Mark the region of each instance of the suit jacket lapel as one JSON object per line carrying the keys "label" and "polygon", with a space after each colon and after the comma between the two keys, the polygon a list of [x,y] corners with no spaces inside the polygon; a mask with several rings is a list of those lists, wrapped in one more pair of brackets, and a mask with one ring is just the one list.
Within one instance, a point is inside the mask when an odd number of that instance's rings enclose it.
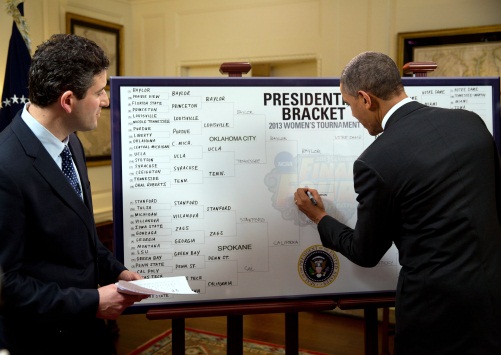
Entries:
{"label": "suit jacket lapel", "polygon": [[71,134],[69,138],[69,147],[79,174],[80,180],[82,187],[82,192],[84,201],[90,211],[94,211],[93,210],[90,185],[88,176],[87,172],[87,168],[83,148],[79,140],[75,134]]}
{"label": "suit jacket lapel", "polygon": [[25,151],[26,155],[32,158],[34,167],[43,177],[61,199],[65,201],[69,208],[73,209],[76,213],[83,221],[92,234],[94,222],[91,209],[89,210],[80,197],[75,192],[60,169],[38,139],[24,122],[17,114],[12,125],[12,129],[18,138]]}

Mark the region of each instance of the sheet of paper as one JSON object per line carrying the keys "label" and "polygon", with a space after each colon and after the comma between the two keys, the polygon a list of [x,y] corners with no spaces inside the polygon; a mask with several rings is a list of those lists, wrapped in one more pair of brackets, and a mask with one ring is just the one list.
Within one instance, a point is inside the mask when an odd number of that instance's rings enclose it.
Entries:
{"label": "sheet of paper", "polygon": [[178,276],[174,277],[169,277],[145,279],[130,281],[121,280],[117,283],[118,291],[122,293],[131,294],[157,295],[168,294],[197,294],[190,287],[185,276]]}

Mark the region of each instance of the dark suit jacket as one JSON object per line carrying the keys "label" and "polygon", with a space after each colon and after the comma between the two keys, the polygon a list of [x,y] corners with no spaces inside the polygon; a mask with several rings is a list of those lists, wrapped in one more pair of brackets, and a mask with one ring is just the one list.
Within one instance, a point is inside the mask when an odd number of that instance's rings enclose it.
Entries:
{"label": "dark suit jacket", "polygon": [[[82,146],[76,135],[71,134],[69,145],[81,178],[84,201],[79,198],[57,165],[40,142],[24,122],[18,113],[11,124],[0,135],[0,264],[4,272],[4,306],[2,310],[8,341],[25,345],[34,334],[43,334],[41,341],[49,339],[55,334],[85,334],[95,332],[87,329],[103,325],[95,317],[99,300],[97,286],[115,282],[119,273],[125,269],[103,245],[98,239],[93,216],[90,186]],[[44,344],[38,344],[40,350]]]}
{"label": "dark suit jacket", "polygon": [[326,246],[340,252],[355,263],[367,267],[375,266],[394,241],[398,249],[401,268],[397,289],[396,314],[396,349],[398,354],[501,354],[501,184],[499,170],[499,157],[493,140],[480,117],[468,111],[433,108],[412,101],[398,109],[389,119],[384,132],[354,163],[354,183],[358,201],[357,222],[354,230],[330,217],[324,217],[318,225],[322,243]]}

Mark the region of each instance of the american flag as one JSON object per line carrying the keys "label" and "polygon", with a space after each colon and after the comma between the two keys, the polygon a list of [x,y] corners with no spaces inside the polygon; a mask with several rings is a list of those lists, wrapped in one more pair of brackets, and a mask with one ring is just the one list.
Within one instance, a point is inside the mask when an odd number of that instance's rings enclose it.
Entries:
{"label": "american flag", "polygon": [[28,100],[28,72],[31,61],[28,32],[24,16],[23,2],[18,0],[9,0],[7,3],[7,12],[12,15],[13,19],[12,31],[9,46],[2,94],[2,98],[0,104],[0,131],[2,131],[11,121],[15,115],[23,106]]}

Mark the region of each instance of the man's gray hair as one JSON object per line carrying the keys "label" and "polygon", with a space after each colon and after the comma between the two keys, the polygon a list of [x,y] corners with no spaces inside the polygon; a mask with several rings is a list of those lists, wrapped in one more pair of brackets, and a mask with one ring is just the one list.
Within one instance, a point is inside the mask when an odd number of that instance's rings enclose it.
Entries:
{"label": "man's gray hair", "polygon": [[403,91],[403,86],[400,73],[394,61],[388,56],[382,53],[374,52],[365,52],[358,55],[349,62],[344,69],[341,75],[340,82],[343,87],[343,91],[352,96],[357,96],[357,92],[361,90],[371,94],[383,100],[387,100],[399,94]]}

